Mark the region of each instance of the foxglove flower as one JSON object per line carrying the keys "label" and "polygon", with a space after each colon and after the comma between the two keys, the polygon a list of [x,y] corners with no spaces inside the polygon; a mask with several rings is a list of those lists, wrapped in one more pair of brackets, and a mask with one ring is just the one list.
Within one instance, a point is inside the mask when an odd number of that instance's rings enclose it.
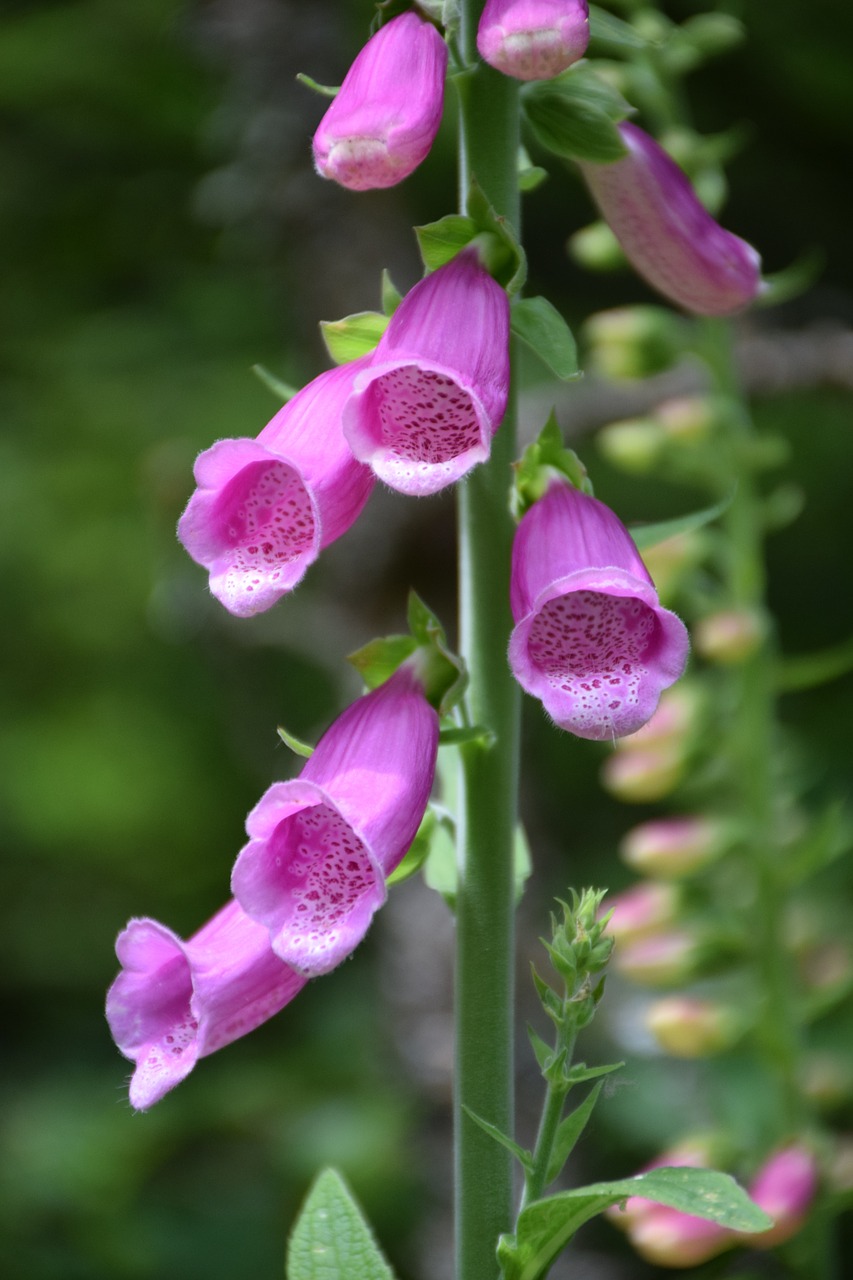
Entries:
{"label": "foxglove flower", "polygon": [[794,1144],[777,1152],[766,1161],[748,1188],[750,1196],[774,1221],[774,1226],[764,1233],[750,1239],[758,1248],[772,1248],[789,1239],[799,1231],[817,1192],[819,1179],[817,1163],[812,1152],[801,1144]]}
{"label": "foxglove flower", "polygon": [[247,819],[250,840],[236,860],[231,889],[246,912],[269,930],[273,948],[281,959],[308,977],[328,972],[343,960],[362,939],[376,910],[386,899],[385,879],[405,855],[422,819],[433,782],[438,740],[438,720],[411,668],[403,666],[384,684],[353,703],[329,728],[296,780],[272,785]]}
{"label": "foxglove flower", "polygon": [[106,1012],[111,1032],[121,1052],[136,1064],[130,1087],[130,1102],[137,1111],[149,1108],[189,1074],[199,1058],[204,1057],[259,1026],[291,1001],[308,980],[281,961],[272,951],[268,931],[249,918],[233,900],[186,943],[166,927],[150,919],[133,919],[119,937],[115,948],[123,969],[108,992]]}
{"label": "foxglove flower", "polygon": [[355,378],[354,391],[344,410],[344,432],[356,457],[369,465],[377,476],[395,490],[414,495],[431,494],[454,482],[489,455],[492,438],[506,410],[509,380],[509,306],[506,293],[481,265],[475,249],[467,249],[417,284],[401,302],[372,356],[371,364]]}
{"label": "foxglove flower", "polygon": [[510,666],[521,687],[539,699],[556,724],[583,738],[605,740],[633,733],[652,717],[661,692],[682,674],[688,651],[687,629],[674,614],[660,606],[654,586],[625,527],[605,505],[555,477],[544,496],[527,511],[516,532],[512,556],[511,605],[515,624],[509,647]]}
{"label": "foxglove flower", "polygon": [[584,56],[589,39],[588,0],[487,0],[480,19],[477,35],[477,48],[485,61],[506,75],[525,81],[551,79]]}
{"label": "foxglove flower", "polygon": [[317,173],[356,191],[394,186],[408,176],[427,156],[441,122],[448,49],[436,28],[413,12],[406,12],[388,22],[370,39],[354,61],[340,89],[318,127],[312,144]]}
{"label": "foxglove flower", "polygon": [[355,460],[342,434],[342,410],[356,377],[368,361],[365,357],[320,375],[288,402],[255,439],[222,439],[198,457],[194,471],[197,487],[178,525],[178,536],[191,557],[210,570],[210,590],[233,615],[245,617],[264,611],[298,583],[324,547],[342,535],[356,521],[375,483],[370,470]]}
{"label": "foxglove flower", "polygon": [[760,255],[746,242],[721,227],[704,208],[685,174],[656,141],[635,125],[627,122],[617,126],[629,154],[611,164],[580,162],[580,169],[601,212],[637,272],[656,290],[688,311],[704,315],[727,315],[742,310],[753,301],[761,288]]}

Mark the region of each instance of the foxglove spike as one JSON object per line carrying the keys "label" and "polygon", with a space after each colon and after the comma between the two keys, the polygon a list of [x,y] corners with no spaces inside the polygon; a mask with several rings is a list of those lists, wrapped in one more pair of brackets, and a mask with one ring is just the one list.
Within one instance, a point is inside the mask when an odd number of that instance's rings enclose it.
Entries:
{"label": "foxglove spike", "polygon": [[370,470],[355,460],[342,434],[341,414],[356,377],[369,360],[365,357],[320,375],[299,392],[254,439],[222,439],[198,457],[194,471],[197,487],[178,525],[178,537],[191,556],[210,571],[210,590],[232,614],[243,618],[264,611],[298,583],[324,547],[342,535],[356,521],[375,484]]}
{"label": "foxglove spike", "polygon": [[368,41],[355,60],[314,135],[313,150],[317,173],[355,191],[391,187],[409,176],[428,154],[440,125],[448,58],[447,47],[436,28],[413,12],[406,12],[388,22]]}
{"label": "foxglove spike", "polygon": [[556,724],[586,739],[606,740],[633,733],[651,718],[661,693],[682,674],[688,651],[687,629],[674,614],[660,606],[654,586],[625,527],[604,504],[584,494],[562,479],[554,478],[544,496],[529,509],[516,531],[512,557],[511,604],[515,624],[509,647],[510,666],[521,687],[539,699]]}
{"label": "foxglove spike", "polygon": [[625,122],[617,126],[629,154],[610,164],[580,162],[580,169],[601,212],[636,271],[657,291],[686,310],[703,315],[728,315],[746,308],[761,290],[761,261],[757,251],[737,236],[723,229],[703,207],[686,175],[653,138],[632,123]]}
{"label": "foxglove spike", "polygon": [[438,741],[438,717],[426,700],[415,674],[404,665],[385,683],[352,704],[325,733],[297,780],[272,785],[246,820],[249,841],[235,863],[231,888],[243,908],[268,930],[277,955],[307,977],[325,973],[340,963],[361,940],[386,896],[385,881],[409,848],[421,822],[433,782]]}
{"label": "foxglove spike", "polygon": [[509,306],[506,293],[481,265],[475,250],[468,248],[420,282],[405,296],[373,354],[369,366],[356,377],[353,394],[344,410],[344,432],[356,457],[369,464],[377,477],[396,490],[413,495],[431,494],[454,482],[489,456],[491,440],[506,410],[509,381]]}
{"label": "foxglove spike", "polygon": [[115,949],[123,969],[108,992],[106,1011],[111,1033],[121,1052],[136,1064],[130,1087],[130,1104],[139,1111],[148,1109],[188,1075],[198,1060],[256,1028],[290,1002],[308,981],[274,955],[267,930],[250,919],[233,900],[186,943],[166,927],[150,919],[133,919],[119,936]]}
{"label": "foxglove spike", "polygon": [[478,26],[477,48],[485,61],[503,74],[525,81],[551,79],[584,56],[589,40],[588,0],[487,0]]}

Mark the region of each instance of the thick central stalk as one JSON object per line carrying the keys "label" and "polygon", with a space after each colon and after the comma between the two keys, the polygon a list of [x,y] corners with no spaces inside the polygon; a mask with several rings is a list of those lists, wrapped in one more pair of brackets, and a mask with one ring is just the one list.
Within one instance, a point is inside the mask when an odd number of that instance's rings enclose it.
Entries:
{"label": "thick central stalk", "polygon": [[[494,731],[494,745],[469,744],[461,749],[458,859],[460,875],[457,909],[455,1128],[456,1280],[494,1280],[497,1270],[495,1251],[499,1234],[510,1229],[512,1220],[512,1168],[510,1155],[468,1118],[471,1111],[509,1133],[513,1122],[513,1012],[514,916],[513,851],[517,817],[519,694],[505,657],[510,629],[509,574],[512,534],[507,498],[516,446],[514,399],[511,392],[507,415],[495,438],[491,458],[459,486],[460,644],[470,675],[469,699],[472,719]],[[518,142],[517,85],[482,64],[460,82],[460,184],[463,209],[471,178],[475,178],[497,212],[518,228],[517,154]],[[475,36],[482,0],[464,0],[462,45],[468,64],[476,64]]]}

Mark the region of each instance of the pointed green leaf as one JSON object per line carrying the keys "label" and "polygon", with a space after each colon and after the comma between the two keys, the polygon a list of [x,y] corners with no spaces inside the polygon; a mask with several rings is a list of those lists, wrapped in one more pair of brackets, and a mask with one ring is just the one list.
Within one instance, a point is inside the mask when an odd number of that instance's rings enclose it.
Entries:
{"label": "pointed green leaf", "polygon": [[546,1185],[550,1185],[559,1175],[591,1116],[603,1086],[603,1081],[599,1081],[587,1095],[583,1102],[564,1119],[558,1128],[546,1174]]}
{"label": "pointed green leaf", "polygon": [[496,212],[476,180],[472,179],[467,197],[466,208],[468,215],[474,222],[483,238],[484,261],[495,278],[512,296],[522,288],[527,276],[527,264],[525,254],[516,232],[506,218]]}
{"label": "pointed green leaf", "polygon": [[637,547],[641,552],[679,534],[694,531],[713,521],[726,511],[734,497],[734,489],[730,494],[713,506],[673,519],[646,525],[631,527],[629,531]]}
{"label": "pointed green leaf", "polygon": [[435,222],[414,227],[424,265],[428,273],[435,270],[452,259],[478,235],[478,228],[470,217],[453,214],[445,217]]}
{"label": "pointed green leaf", "polygon": [[346,658],[360,673],[368,689],[373,689],[384,683],[417,648],[417,642],[410,636],[404,634],[375,639]]}
{"label": "pointed green leaf", "polygon": [[649,42],[634,29],[634,27],[597,6],[590,4],[589,12],[590,43],[598,53],[623,53],[627,50],[636,50],[646,48]]}
{"label": "pointed green leaf", "polygon": [[729,1175],[711,1170],[684,1167],[658,1169],[624,1180],[600,1183],[557,1194],[529,1205],[520,1215],[515,1236],[504,1236],[499,1245],[498,1254],[506,1280],[536,1280],[543,1275],[581,1225],[610,1206],[637,1195],[688,1214],[708,1219],[737,1232],[760,1232],[772,1226],[772,1220],[750,1200],[745,1191]]}
{"label": "pointed green leaf", "polygon": [[394,1280],[392,1272],[379,1249],[357,1203],[340,1175],[334,1169],[326,1169],[319,1174],[311,1188],[294,1227],[288,1244],[286,1273],[289,1280]]}
{"label": "pointed green leaf", "polygon": [[567,1074],[567,1081],[572,1085],[601,1077],[619,1070],[625,1066],[624,1062],[587,1067],[585,1063],[579,1063],[574,1065]]}
{"label": "pointed green leaf", "polygon": [[560,156],[606,164],[626,155],[626,148],[616,127],[617,123],[632,113],[633,109],[615,89],[597,75],[590,63],[579,63],[552,80],[530,83],[521,91],[524,109],[533,131],[543,145]]}
{"label": "pointed green leaf", "polygon": [[387,270],[383,270],[381,281],[381,300],[383,312],[389,319],[402,301],[402,296],[394,284]]}
{"label": "pointed green leaf", "polygon": [[279,379],[261,364],[251,365],[251,370],[258,378],[277,398],[286,403],[296,395],[299,389]]}
{"label": "pointed green leaf", "polygon": [[524,1149],[516,1143],[495,1126],[486,1121],[463,1104],[462,1108],[466,1115],[486,1133],[516,1157],[526,1173],[532,1169],[532,1153]]}
{"label": "pointed green leaf", "polygon": [[276,731],[279,737],[286,746],[297,755],[301,757],[308,758],[313,754],[314,748],[291,734],[282,726],[278,726]]}
{"label": "pointed green leaf", "polygon": [[320,321],[320,327],[322,336],[330,356],[335,363],[341,365],[356,359],[373,351],[377,345],[388,324],[388,316],[377,312],[368,311],[354,314],[337,321]]}
{"label": "pointed green leaf", "polygon": [[553,1050],[538,1034],[528,1023],[527,1029],[527,1033],[537,1061],[541,1071],[545,1071],[548,1067],[553,1056]]}
{"label": "pointed green leaf", "polygon": [[555,375],[563,381],[577,378],[579,374],[576,343],[569,326],[553,305],[542,296],[518,300],[511,310],[511,331],[531,349]]}

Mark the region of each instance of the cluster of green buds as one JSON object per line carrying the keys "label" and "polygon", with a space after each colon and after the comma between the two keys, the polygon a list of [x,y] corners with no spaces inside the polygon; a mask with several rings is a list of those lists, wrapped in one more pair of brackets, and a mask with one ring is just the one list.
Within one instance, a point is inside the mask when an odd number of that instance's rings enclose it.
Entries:
{"label": "cluster of green buds", "polygon": [[608,913],[602,914],[601,907],[605,890],[585,889],[579,893],[571,890],[571,903],[559,902],[563,913],[561,921],[552,915],[552,939],[544,943],[553,971],[562,981],[562,990],[554,990],[533,967],[533,979],[544,1010],[556,1027],[557,1039],[553,1059],[546,1074],[549,1079],[557,1060],[562,1059],[561,1065],[570,1054],[575,1037],[592,1020],[603,991],[604,981],[603,972],[609,961],[615,940],[607,932]]}

